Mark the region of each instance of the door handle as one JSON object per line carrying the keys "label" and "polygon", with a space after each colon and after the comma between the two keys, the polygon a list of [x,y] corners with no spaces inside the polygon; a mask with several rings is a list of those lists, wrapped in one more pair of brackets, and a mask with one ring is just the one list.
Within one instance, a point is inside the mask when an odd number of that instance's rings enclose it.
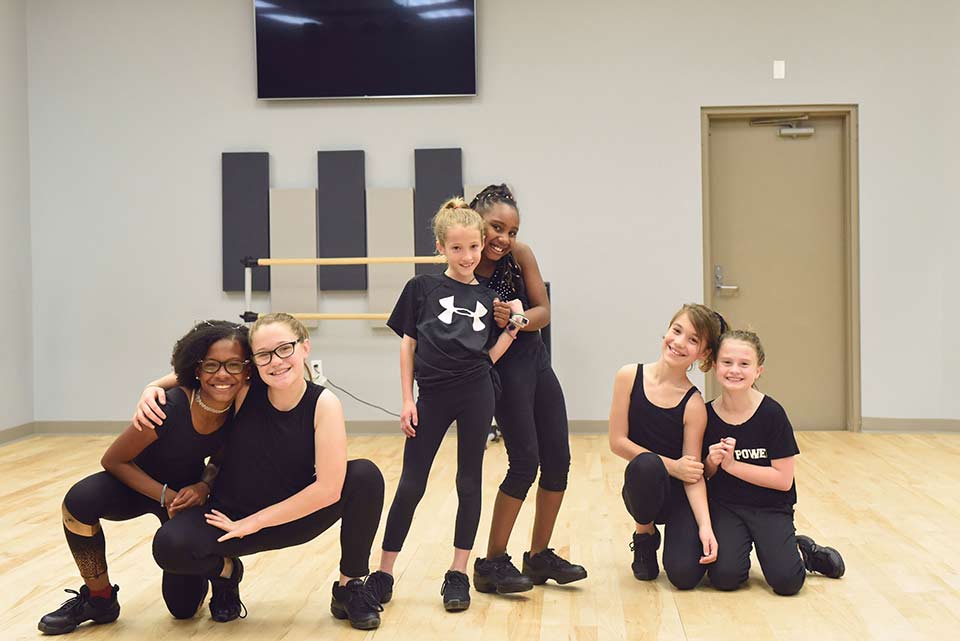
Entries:
{"label": "door handle", "polygon": [[717,264],[714,269],[714,287],[717,292],[721,293],[726,292],[731,293],[735,293],[739,291],[739,285],[725,285],[723,279],[723,269],[721,265]]}

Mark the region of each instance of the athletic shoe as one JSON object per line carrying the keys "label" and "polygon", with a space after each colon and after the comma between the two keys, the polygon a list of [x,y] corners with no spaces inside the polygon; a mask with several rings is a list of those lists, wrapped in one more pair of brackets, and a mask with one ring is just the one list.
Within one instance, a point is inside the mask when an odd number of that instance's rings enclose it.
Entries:
{"label": "athletic shoe", "polygon": [[656,554],[661,542],[660,531],[654,525],[654,532],[650,534],[640,534],[635,532],[630,547],[634,554],[634,559],[632,565],[632,570],[636,579],[645,581],[657,579],[660,570]]}
{"label": "athletic shoe", "polygon": [[441,591],[444,607],[448,612],[467,610],[470,605],[470,595],[469,591],[470,585],[469,579],[467,575],[461,572],[454,570],[450,570],[446,572]]}
{"label": "athletic shoe", "polygon": [[364,582],[367,587],[377,598],[380,604],[386,604],[391,600],[393,591],[394,579],[390,574],[379,570],[370,574]]}
{"label": "athletic shoe", "polygon": [[246,609],[240,598],[239,585],[242,580],[244,572],[244,566],[239,558],[232,558],[233,570],[230,578],[214,578],[210,579],[212,591],[209,607],[212,620],[219,622],[228,622],[238,618],[245,618],[247,614]]}
{"label": "athletic shoe", "polygon": [[351,626],[356,629],[367,630],[378,628],[381,621],[379,614],[383,609],[376,594],[359,577],[348,581],[345,586],[341,586],[338,582],[334,582],[332,588],[331,611],[334,617],[341,620],[349,618]]}
{"label": "athletic shoe", "polygon": [[110,598],[91,597],[88,586],[84,585],[77,591],[68,589],[64,591],[76,595],[67,600],[56,610],[43,616],[38,624],[38,630],[49,635],[63,634],[74,631],[77,626],[86,621],[92,621],[97,624],[109,623],[115,621],[120,613],[120,606],[117,597],[119,585],[113,585]]}
{"label": "athletic shoe", "polygon": [[811,572],[817,572],[831,578],[841,578],[845,571],[845,564],[839,552],[831,547],[818,546],[812,538],[799,534],[796,539],[806,569]]}
{"label": "athletic shoe", "polygon": [[511,557],[505,553],[499,556],[487,559],[476,558],[474,572],[474,583],[478,591],[485,593],[492,593],[507,594],[526,591],[533,589],[533,583],[530,578],[521,573],[511,561]]}
{"label": "athletic shoe", "polygon": [[588,576],[585,568],[579,565],[572,564],[556,554],[552,548],[548,548],[532,556],[526,551],[523,556],[522,574],[530,578],[533,583],[537,585],[544,584],[548,579],[552,579],[557,583],[561,585],[584,579]]}

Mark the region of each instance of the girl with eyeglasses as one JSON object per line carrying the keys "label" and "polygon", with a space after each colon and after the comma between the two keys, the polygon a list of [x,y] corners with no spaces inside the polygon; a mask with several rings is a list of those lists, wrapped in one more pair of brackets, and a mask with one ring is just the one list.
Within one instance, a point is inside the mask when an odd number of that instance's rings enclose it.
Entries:
{"label": "girl with eyeglasses", "polygon": [[[212,581],[211,617],[220,623],[245,616],[238,588],[244,573],[241,556],[303,544],[313,539],[340,521],[341,560],[339,581],[332,583],[331,613],[338,619],[349,619],[352,626],[361,630],[379,627],[381,606],[362,577],[367,577],[370,551],[382,513],[384,482],[379,470],[370,460],[347,460],[346,434],[341,403],[331,391],[304,379],[305,363],[310,353],[309,335],[303,324],[288,314],[278,313],[264,315],[250,328],[251,357],[260,377],[242,388],[236,399],[236,414],[215,489],[206,507],[192,507],[157,532],[153,542],[154,558],[165,572]],[[147,387],[140,410],[162,420],[160,406],[149,407],[160,390]],[[171,381],[161,380],[156,383],[165,388]]]}
{"label": "girl with eyeglasses", "polygon": [[[233,416],[230,410],[237,395],[249,378],[250,347],[246,328],[222,321],[203,321],[177,342],[171,358],[177,385],[167,394],[166,421],[154,430],[141,430],[133,424],[127,427],[110,446],[100,461],[104,469],[76,483],[67,493],[62,504],[63,527],[68,544],[84,583],[61,607],[41,618],[37,628],[48,635],[70,632],[83,622],[110,623],[119,617],[118,585],[112,585],[108,575],[104,535],[99,520],[124,521],[152,513],[163,523],[192,507],[206,502],[217,467],[204,465],[204,461],[221,450]],[[175,618],[193,617],[207,590],[207,580],[200,577],[164,573],[162,583],[163,598]]]}

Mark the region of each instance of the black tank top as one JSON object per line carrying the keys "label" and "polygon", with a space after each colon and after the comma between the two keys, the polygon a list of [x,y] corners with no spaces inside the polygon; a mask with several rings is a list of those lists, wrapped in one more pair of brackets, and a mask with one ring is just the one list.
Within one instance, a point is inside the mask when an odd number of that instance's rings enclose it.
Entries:
{"label": "black tank top", "polygon": [[691,386],[677,406],[670,408],[662,408],[653,404],[645,395],[643,383],[643,363],[637,365],[636,376],[631,394],[628,412],[628,438],[633,442],[657,454],[678,460],[682,455],[683,433],[683,420],[686,403],[698,390],[695,386]]}
{"label": "black tank top", "polygon": [[240,410],[236,415],[231,436],[227,445],[221,471],[216,481],[213,497],[217,503],[224,507],[231,519],[242,518],[294,495],[314,481],[316,475],[315,460],[314,420],[317,401],[324,387],[308,382],[306,391],[297,406],[288,411],[279,411],[268,400],[266,383],[258,382],[252,385]]}
{"label": "black tank top", "polygon": [[164,408],[168,418],[154,430],[159,439],[148,446],[132,461],[156,481],[167,484],[172,489],[178,490],[200,481],[206,458],[216,453],[224,444],[232,423],[232,416],[228,416],[221,427],[209,434],[198,433],[193,425],[189,397],[179,386],[167,392],[167,402]]}
{"label": "black tank top", "polygon": [[[519,266],[511,256],[504,256],[496,264],[493,272],[489,278],[477,276],[478,282],[495,291],[499,299],[504,302],[515,299],[520,299],[524,309],[529,309],[530,304],[524,280]],[[495,365],[499,369],[522,356],[528,358],[540,350],[546,357],[546,350],[539,331],[533,332],[521,331],[512,345]]]}

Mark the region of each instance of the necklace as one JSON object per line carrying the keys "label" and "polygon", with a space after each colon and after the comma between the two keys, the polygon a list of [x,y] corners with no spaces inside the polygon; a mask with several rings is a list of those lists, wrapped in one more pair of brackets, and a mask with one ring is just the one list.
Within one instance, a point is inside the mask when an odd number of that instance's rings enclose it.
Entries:
{"label": "necklace", "polygon": [[216,414],[222,414],[228,411],[232,407],[232,403],[226,407],[222,409],[218,409],[211,407],[204,402],[198,390],[194,390],[193,395],[191,401],[192,405],[194,398],[195,398],[198,405],[203,409],[211,413]]}

